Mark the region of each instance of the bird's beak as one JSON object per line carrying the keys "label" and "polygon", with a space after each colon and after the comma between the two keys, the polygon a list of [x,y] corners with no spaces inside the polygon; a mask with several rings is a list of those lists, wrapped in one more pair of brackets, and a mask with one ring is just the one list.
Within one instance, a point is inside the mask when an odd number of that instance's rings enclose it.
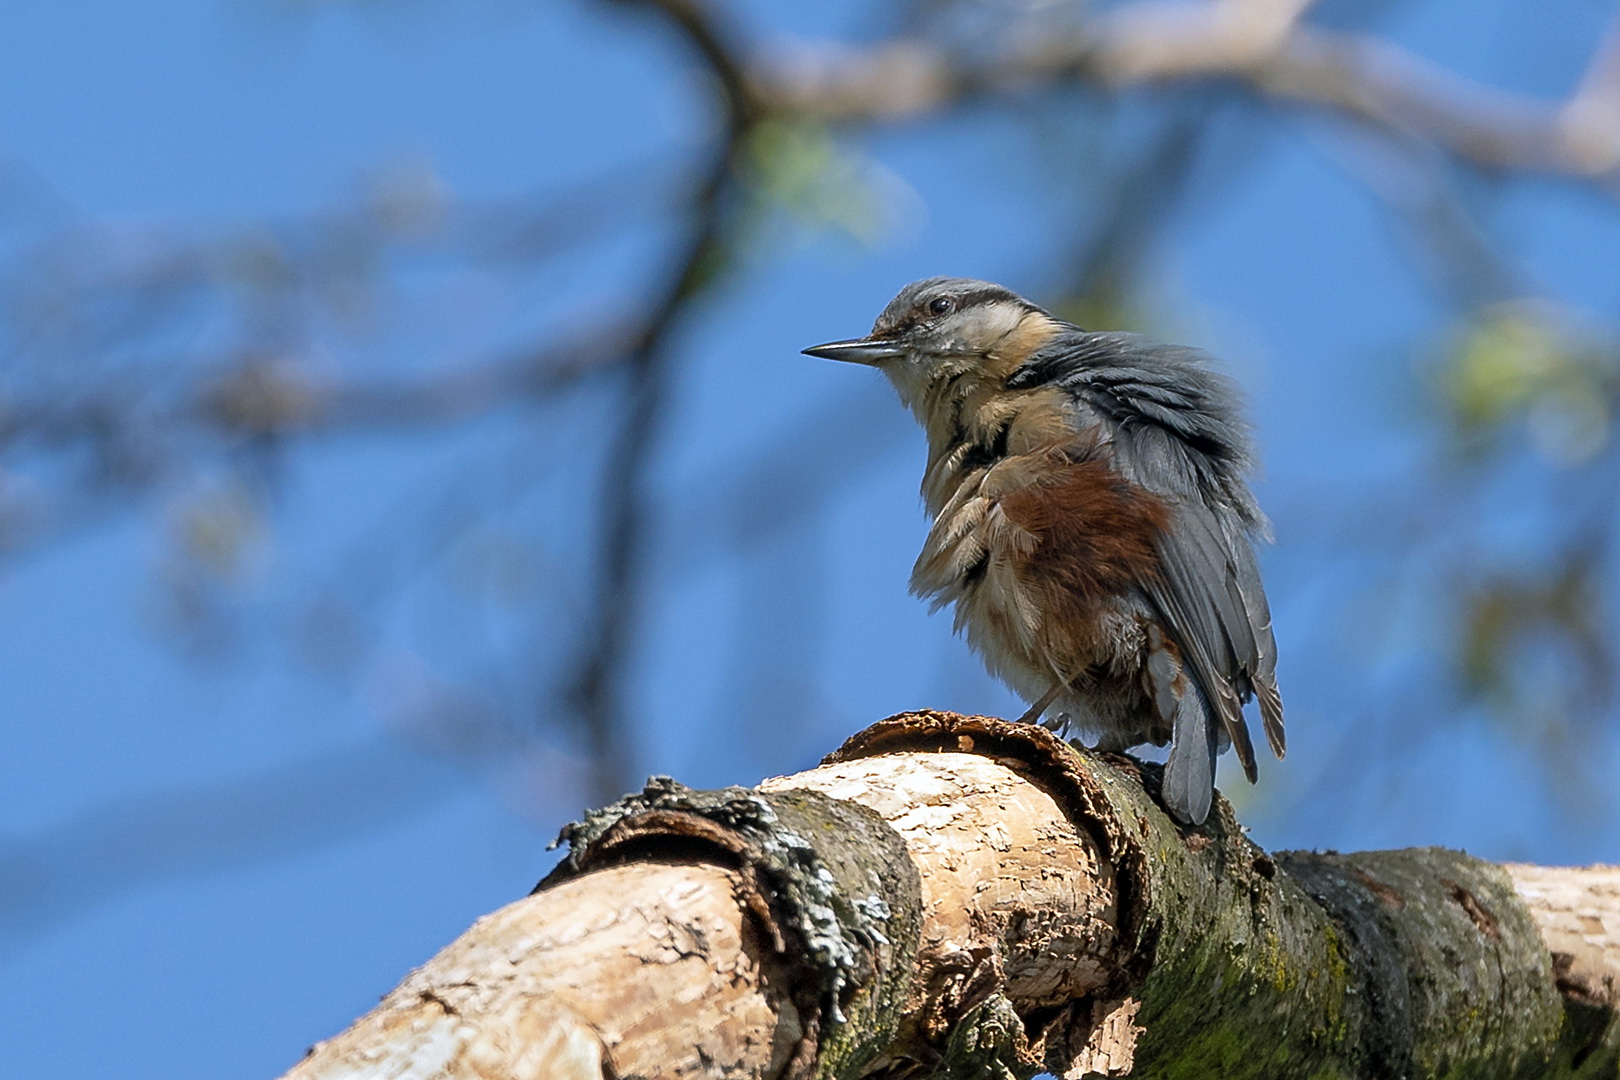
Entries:
{"label": "bird's beak", "polygon": [[874,365],[884,360],[902,356],[906,350],[894,342],[869,337],[828,343],[801,350],[804,354],[826,359]]}

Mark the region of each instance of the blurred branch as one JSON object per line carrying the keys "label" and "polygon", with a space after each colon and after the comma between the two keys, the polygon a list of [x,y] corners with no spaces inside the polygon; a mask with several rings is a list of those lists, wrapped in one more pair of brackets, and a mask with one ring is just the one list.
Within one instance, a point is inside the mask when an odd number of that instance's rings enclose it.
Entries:
{"label": "blurred branch", "polygon": [[1562,120],[1571,142],[1587,150],[1583,160],[1593,172],[1608,171],[1611,175],[1620,161],[1620,14],[1611,21],[1576,91],[1562,110]]}
{"label": "blurred branch", "polygon": [[1058,312],[1083,326],[1149,329],[1139,324],[1138,296],[1132,295],[1142,281],[1152,248],[1169,216],[1180,206],[1193,178],[1212,108],[1200,107],[1171,117],[1151,143],[1110,177],[1099,201],[1102,213],[1078,246],[1070,276],[1062,285],[1069,300],[1059,303]]}
{"label": "blurred branch", "polygon": [[131,890],[168,880],[247,865],[342,839],[425,811],[457,791],[456,774],[439,758],[400,746],[393,737],[381,736],[361,743],[340,746],[245,777],[111,800],[26,840],[0,839],[0,958],[32,937]]}
{"label": "blurred branch", "polygon": [[[453,422],[519,401],[549,396],[623,359],[622,333],[607,325],[580,333],[575,340],[534,345],[506,356],[448,366],[442,372],[410,380],[321,380],[282,358],[250,357],[204,381],[193,396],[169,407],[155,400],[143,421],[162,430],[200,429],[233,439],[314,435]],[[48,397],[14,402],[0,417],[0,442],[7,450],[68,444],[108,425],[112,414],[130,415],[137,403],[129,392],[144,388],[113,381],[73,398]]]}
{"label": "blurred branch", "polygon": [[846,123],[908,121],[960,103],[1026,93],[1061,84],[1088,84],[1105,90],[1213,79],[1226,80],[1280,104],[1318,109],[1406,138],[1418,138],[1483,168],[1561,176],[1591,182],[1612,195],[1620,194],[1620,136],[1614,34],[1609,37],[1583,89],[1563,104],[1533,99],[1474,82],[1390,42],[1370,35],[1319,28],[1297,22],[1304,3],[1194,3],[1142,0],[1097,16],[1069,35],[1006,33],[1006,42],[984,59],[913,34],[868,48],[801,42],[750,67],[750,80],[761,100],[777,107]]}
{"label": "blurred branch", "polygon": [[762,114],[742,76],[742,65],[718,19],[703,5],[689,0],[614,0],[646,7],[670,21],[699,55],[720,87],[725,129],[704,176],[685,209],[685,237],[646,320],[626,355],[627,380],[621,421],[609,447],[600,496],[604,514],[600,530],[601,559],[596,587],[595,620],[573,689],[597,773],[592,790],[598,798],[610,798],[627,787],[631,759],[623,696],[624,671],[637,615],[637,594],[652,507],[647,476],[652,450],[667,406],[670,340],[730,259],[732,201],[728,198],[741,154]]}
{"label": "blurred branch", "polygon": [[327,362],[328,318],[377,284],[397,287],[396,275],[454,266],[515,275],[590,240],[600,242],[637,220],[636,206],[649,203],[648,161],[641,160],[543,194],[477,202],[451,200],[431,172],[421,168],[375,178],[352,206],[199,238],[186,229],[87,225],[72,215],[9,259],[2,286],[7,318],[0,326],[5,373],[0,414],[0,552],[12,560],[95,526],[138,500],[171,493],[209,467],[239,468],[252,459],[270,467],[292,441],[359,431],[418,431],[553,397],[625,358],[631,312],[612,320],[576,317],[569,331],[492,356],[464,358],[413,376],[367,376]]}
{"label": "blurred branch", "polygon": [[1416,263],[1432,280],[1442,299],[1462,315],[1528,293],[1527,276],[1496,244],[1464,200],[1452,162],[1428,148],[1405,141],[1354,139],[1321,139],[1325,152],[1370,193],[1382,200],[1400,223]]}
{"label": "blurred branch", "polygon": [[454,366],[416,379],[320,379],[291,358],[251,356],[225,371],[196,379],[176,395],[130,375],[99,380],[80,392],[21,396],[0,411],[0,458],[16,464],[51,455],[81,461],[88,474],[69,484],[0,485],[0,556],[12,561],[105,522],[110,515],[195,470],[212,452],[227,457],[248,448],[272,455],[294,442],[369,432],[417,432],[551,399],[588,379],[624,363],[624,334],[618,327],[606,325],[580,333],[576,339],[536,345],[500,357]]}

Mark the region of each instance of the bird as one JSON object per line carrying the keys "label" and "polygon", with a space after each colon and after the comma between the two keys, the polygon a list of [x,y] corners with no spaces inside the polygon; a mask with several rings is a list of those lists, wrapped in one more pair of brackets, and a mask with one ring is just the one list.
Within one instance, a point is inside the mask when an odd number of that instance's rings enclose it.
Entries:
{"label": "bird", "polygon": [[1125,332],[1086,331],[997,284],[965,278],[934,277],[910,283],[885,307],[867,336],[804,348],[810,356],[872,366],[883,372],[926,433],[927,457],[920,493],[931,521],[910,581],[912,593],[954,611],[955,628],[997,677],[1031,705],[1021,719],[1077,735],[1098,751],[1120,752],[1145,744],[1170,745],[1162,778],[1162,801],[1175,819],[1202,826],[1212,805],[1217,752],[1233,747],[1250,784],[1259,775],[1243,706],[1253,699],[1275,757],[1285,755],[1283,709],[1276,678],[1277,647],[1254,548],[1270,530],[1249,486],[1255,457],[1238,387],[1204,351]]}

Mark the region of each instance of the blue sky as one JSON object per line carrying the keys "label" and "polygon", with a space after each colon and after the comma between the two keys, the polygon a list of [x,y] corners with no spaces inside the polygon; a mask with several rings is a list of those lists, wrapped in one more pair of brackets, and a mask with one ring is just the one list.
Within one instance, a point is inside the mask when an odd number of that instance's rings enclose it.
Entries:
{"label": "blue sky", "polygon": [[[380,640],[354,679],[324,679],[262,635],[225,658],[197,659],[164,632],[154,579],[163,564],[164,504],[143,507],[0,570],[1,888],[50,890],[27,919],[0,926],[0,1039],[15,1077],[259,1077],[276,1075],[483,913],[522,895],[553,861],[544,845],[581,806],[567,750],[474,768],[425,752],[398,728],[398,702],[422,691],[428,659],[467,673],[529,647],[523,621],[572,595],[570,581],[545,579],[522,612],[451,622],[436,583],[413,584],[381,619]],[[1042,212],[1065,179],[1032,167],[1045,149],[989,112],[977,111],[849,145],[889,198],[891,230],[874,246],[789,223],[680,338],[676,409],[660,440],[656,481],[662,535],[632,687],[639,768],[709,787],[806,767],[866,722],[920,705],[1007,714],[1020,708],[904,587],[923,523],[916,496],[921,436],[874,375],[798,356],[804,345],[861,332],[901,283],[938,272],[990,278],[1037,296],[1061,277],[1063,252]],[[1151,301],[1168,332],[1216,351],[1248,388],[1267,468],[1260,491],[1278,529],[1264,560],[1278,627],[1292,751],[1239,804],[1262,845],[1341,848],[1447,843],[1487,857],[1566,862],[1620,859],[1620,805],[1602,788],[1572,816],[1550,795],[1533,747],[1475,715],[1433,725],[1443,629],[1423,606],[1380,621],[1363,548],[1401,544],[1391,522],[1356,513],[1364,492],[1393,488],[1423,499],[1437,435],[1424,420],[1413,346],[1442,332],[1446,312],[1385,207],[1358,182],[1359,144],[1328,122],[1282,117],[1265,130],[1224,114],[1210,153],[1242,161],[1235,177],[1195,187],[1156,253]],[[707,123],[681,51],[644,19],[583,4],[281,4],[226,0],[154,0],[111,6],[72,0],[0,10],[0,165],[35,194],[11,227],[24,237],[89,221],[196,231],[299,216],[344,203],[373,178],[427,168],[460,197],[491,201],[585,181],[619,164],[658,169],[701,141]],[[402,439],[384,433],[314,441],[292,455],[251,604],[279,619],[285,597],[423,513],[414,496],[482,463],[555,456],[599,406],[587,400],[535,430],[524,412]],[[666,238],[640,210],[616,234],[517,284],[486,268],[433,268],[374,313],[370,333],[336,338],[331,363],[355,370],[424,370],[509,344],[565,312],[610,310],[646,286],[644,262]],[[1380,27],[1437,62],[1522,93],[1566,93],[1612,5],[1439,1],[1397,7]],[[1532,182],[1501,197],[1491,217],[1536,288],[1614,320],[1619,295],[1620,209],[1553,182]],[[768,488],[796,476],[782,447],[846,457],[852,474],[811,521],[782,524],[765,511],[716,513],[744,461]],[[754,33],[869,34],[857,4],[747,8]],[[552,534],[565,564],[567,504],[542,512],[513,494],[511,526]],[[811,612],[783,639],[743,639],[764,603]],[[1615,735],[1599,730],[1579,753],[1612,776]],[[120,842],[150,834],[173,837],[169,851]]]}

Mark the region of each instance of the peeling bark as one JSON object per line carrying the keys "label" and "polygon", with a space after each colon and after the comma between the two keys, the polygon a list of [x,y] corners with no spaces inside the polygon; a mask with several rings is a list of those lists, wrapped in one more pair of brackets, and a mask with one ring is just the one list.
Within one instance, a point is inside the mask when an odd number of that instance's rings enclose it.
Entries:
{"label": "peeling bark", "polygon": [[342,1035],[316,1047],[288,1078],[890,1077],[1137,1076],[1168,1077],[1616,1077],[1620,1051],[1620,868],[1498,867],[1443,848],[1354,854],[1261,851],[1246,839],[1223,800],[1205,827],[1180,828],[1155,804],[1159,770],[1123,757],[1076,753],[1039,727],[940,713],[911,713],[874,725],[813,770],[746,789],[699,793],[662,780],[565,830],[571,854],[532,896],[482,920]]}
{"label": "peeling bark", "polygon": [[536,890],[623,860],[677,858],[714,860],[739,871],[739,901],[762,929],[787,977],[778,981],[798,1015],[802,1036],[780,1073],[789,1078],[857,1073],[890,1043],[914,972],[920,915],[918,876],[899,837],[869,807],[812,791],[725,789],[713,792],[692,791],[665,778],[654,778],[640,795],[629,796],[563,831],[571,854]]}

